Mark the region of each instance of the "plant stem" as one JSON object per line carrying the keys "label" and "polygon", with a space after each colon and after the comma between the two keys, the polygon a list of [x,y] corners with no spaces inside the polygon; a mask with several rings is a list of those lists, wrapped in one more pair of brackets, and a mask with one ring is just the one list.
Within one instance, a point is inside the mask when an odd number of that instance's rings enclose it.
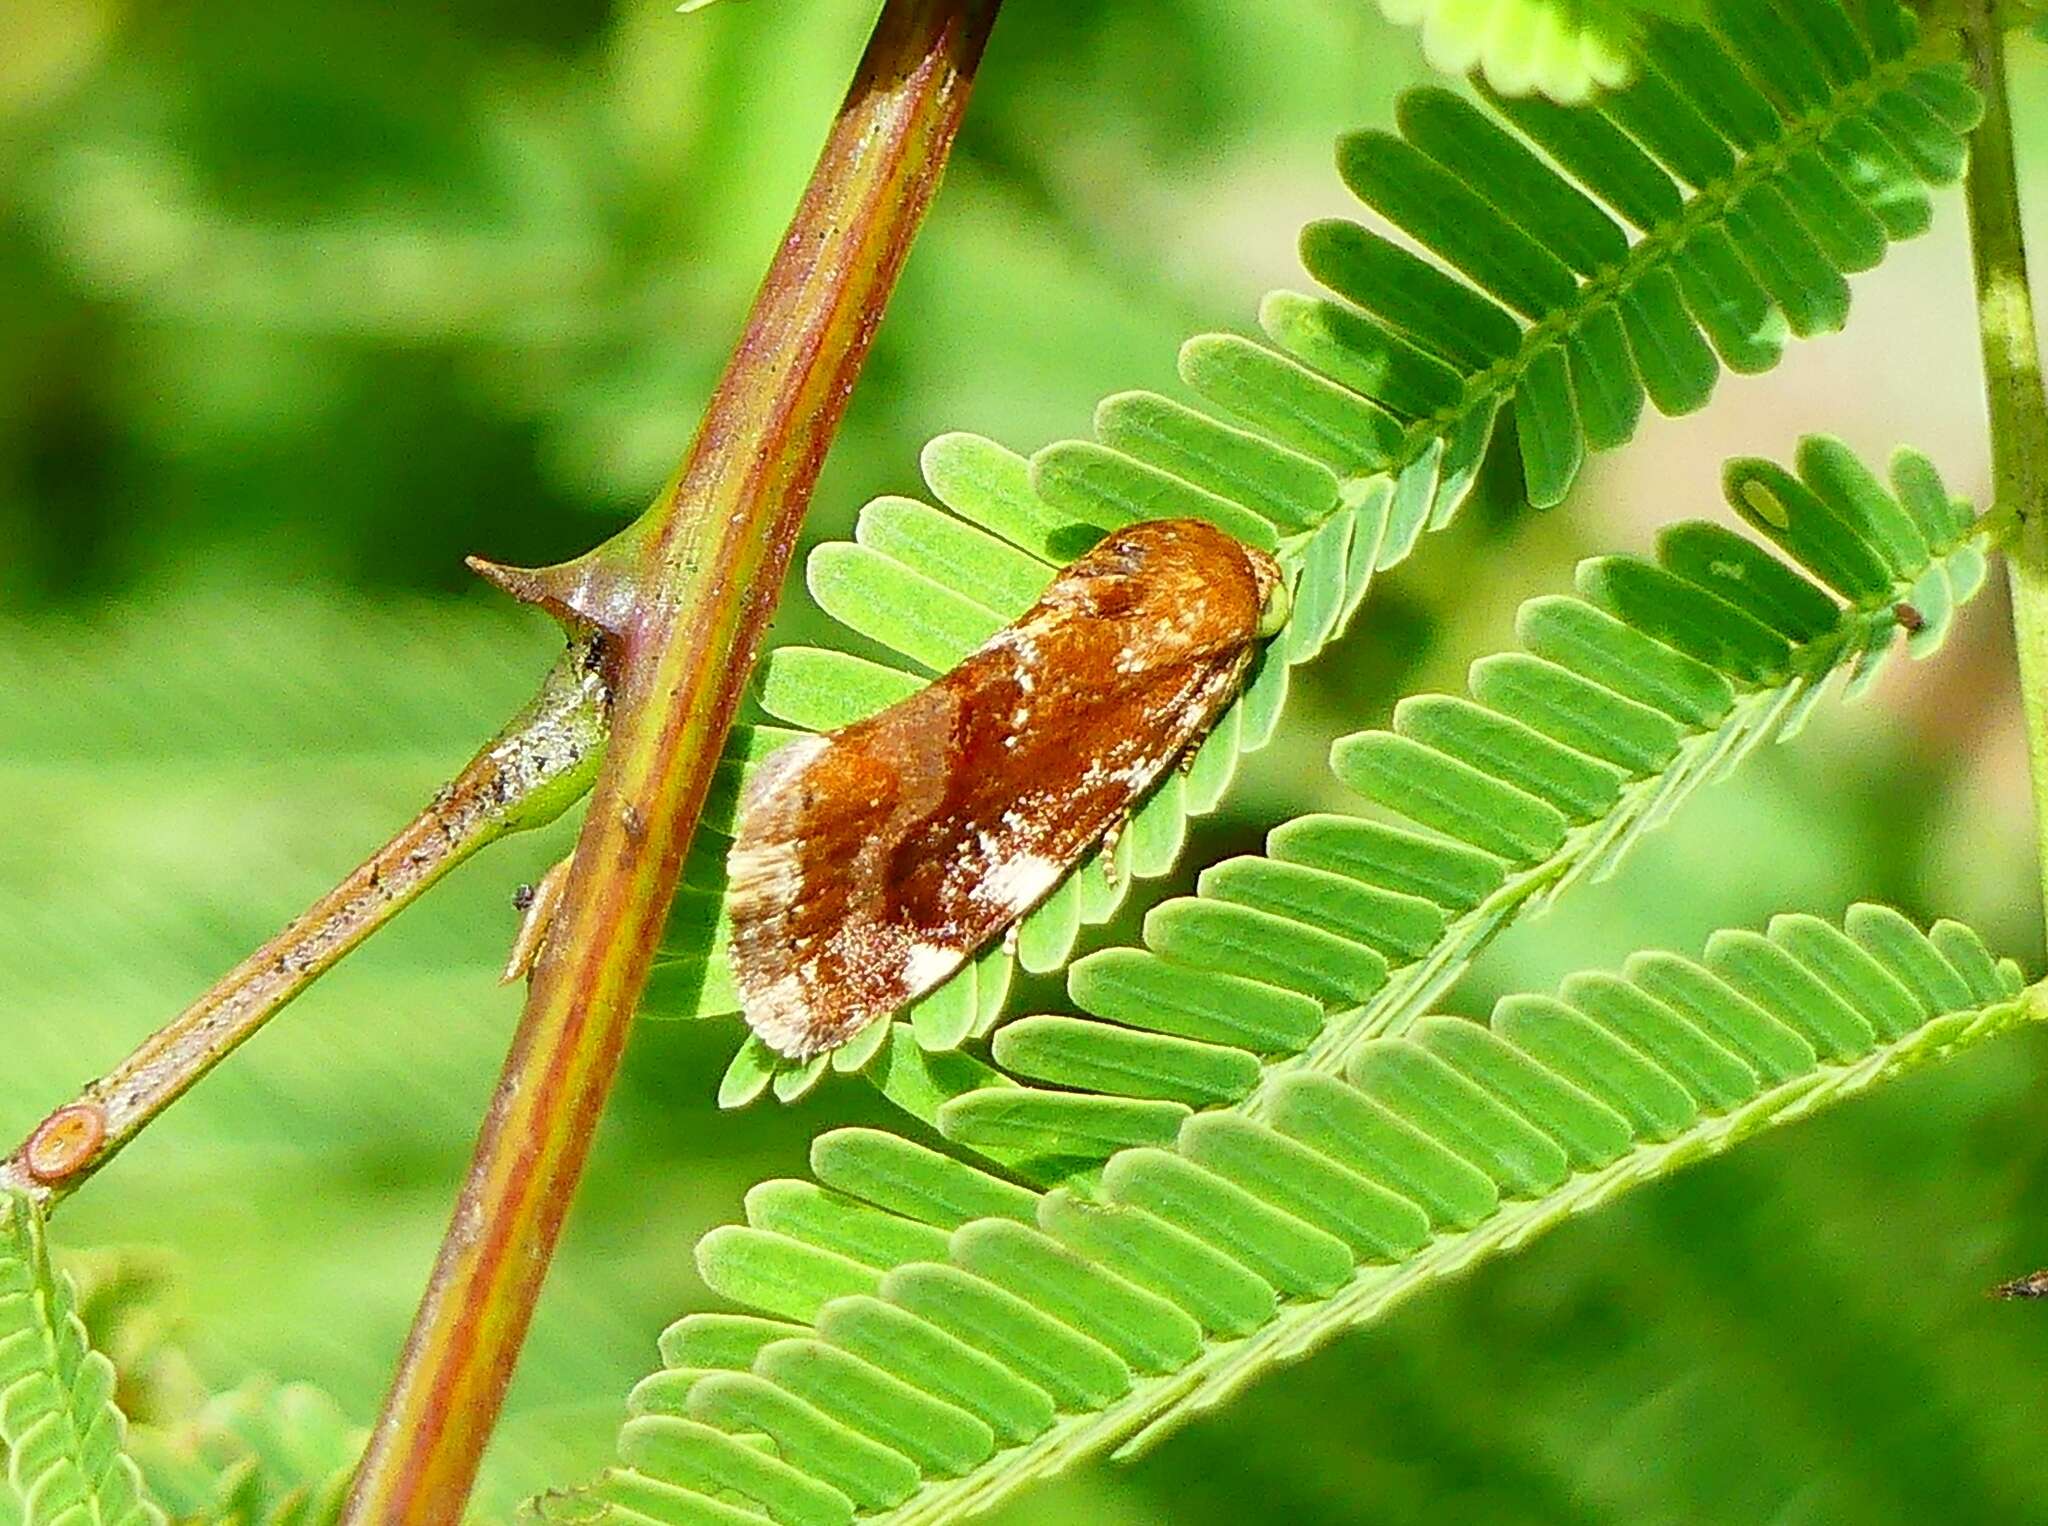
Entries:
{"label": "plant stem", "polygon": [[819,161],[682,467],[634,533],[615,543],[637,557],[636,605],[625,625],[612,742],[473,1164],[343,1520],[437,1526],[458,1520],[495,1420],[652,961],[714,767],[780,589],[816,476],[956,132],[998,0],[887,0]]}
{"label": "plant stem", "polygon": [[2027,727],[2044,911],[2048,914],[2048,413],[2023,240],[2002,32],[1994,0],[1966,0],[1960,25],[1985,102],[1985,116],[1973,136],[1966,194],[1974,261],[1993,462],[1993,504],[2014,515],[2016,529],[2007,546],[2022,700]]}
{"label": "plant stem", "polygon": [[539,693],[418,816],[329,893],[247,958],[116,1067],[48,1116],[13,1155],[0,1162],[0,1189],[21,1190],[46,1210],[83,1184],[153,1120],[319,977],[459,863],[500,837],[551,822],[588,788],[603,750],[606,690],[589,641],[575,642],[552,668]]}

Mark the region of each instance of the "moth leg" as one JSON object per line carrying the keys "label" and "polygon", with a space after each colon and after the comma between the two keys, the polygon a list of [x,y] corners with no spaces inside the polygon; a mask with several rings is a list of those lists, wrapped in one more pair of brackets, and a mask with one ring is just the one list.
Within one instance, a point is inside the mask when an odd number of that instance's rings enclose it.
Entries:
{"label": "moth leg", "polygon": [[1003,953],[1007,956],[1014,958],[1017,953],[1019,937],[1019,925],[1021,918],[1011,921],[1002,934],[1001,945]]}
{"label": "moth leg", "polygon": [[1129,826],[1130,816],[1124,816],[1113,822],[1104,832],[1100,840],[1099,851],[1099,862],[1105,884],[1112,888],[1117,886],[1120,876],[1115,857],[1115,853],[1123,832]]}
{"label": "moth leg", "polygon": [[528,976],[537,962],[561,899],[571,861],[566,855],[548,870],[536,886],[521,886],[514,896],[514,904],[523,914],[501,977],[501,984],[510,984]]}

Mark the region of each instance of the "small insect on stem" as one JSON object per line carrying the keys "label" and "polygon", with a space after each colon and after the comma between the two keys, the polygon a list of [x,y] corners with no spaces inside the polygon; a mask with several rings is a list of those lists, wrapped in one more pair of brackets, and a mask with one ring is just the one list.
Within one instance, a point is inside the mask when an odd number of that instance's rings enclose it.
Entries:
{"label": "small insect on stem", "polygon": [[940,679],[876,715],[832,734],[794,740],[762,764],[745,791],[729,861],[732,967],[748,1023],[777,1053],[804,1058],[832,1048],[939,984],[1047,896],[1087,851],[1126,820],[1150,787],[1205,734],[1241,686],[1259,641],[1285,623],[1289,597],[1277,563],[1199,520],[1145,522],[1116,531],[1058,575],[1032,607]]}
{"label": "small insect on stem", "polygon": [[1893,606],[1893,615],[1898,624],[1910,635],[1917,635],[1926,627],[1926,620],[1921,611],[1909,602],[1899,602]]}
{"label": "small insect on stem", "polygon": [[500,984],[511,984],[529,975],[540,955],[561,899],[571,861],[565,857],[550,868],[537,884],[522,884],[514,893],[513,904],[523,915],[500,980]]}
{"label": "small insect on stem", "polygon": [[2007,1299],[2035,1299],[2048,1297],[2048,1267],[2002,1284],[1992,1290],[1994,1295]]}

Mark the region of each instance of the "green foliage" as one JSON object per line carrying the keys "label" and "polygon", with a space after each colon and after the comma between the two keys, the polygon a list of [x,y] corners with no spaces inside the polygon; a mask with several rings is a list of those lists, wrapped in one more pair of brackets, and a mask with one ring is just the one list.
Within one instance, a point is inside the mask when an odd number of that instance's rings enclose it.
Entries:
{"label": "green foliage", "polygon": [[163,1522],[164,1514],[145,1497],[138,1469],[124,1450],[125,1421],[114,1401],[115,1371],[106,1357],[91,1348],[70,1281],[51,1267],[40,1215],[26,1197],[0,1193],[0,1444],[6,1455],[6,1479],[23,1526],[124,1526],[138,1522]]}
{"label": "green foliage", "polygon": [[635,1389],[616,1468],[584,1494],[540,1502],[551,1518],[690,1522],[759,1519],[833,1526],[856,1518],[936,1522],[992,1503],[1029,1481],[1137,1434],[1138,1445],[1346,1326],[1372,1321],[1410,1294],[1642,1183],[2021,1022],[2048,1016],[2040,996],[1961,924],[1940,922],[1926,935],[1888,907],[1855,906],[1843,927],[1802,915],[1710,940],[1703,963],[1664,953],[1638,956],[1625,973],[1575,976],[1557,997],[1508,997],[1486,1025],[1440,1016],[1356,1051],[1340,1068],[1281,1064],[1252,1098],[1175,1120],[1154,1142],[1120,1150],[1095,1178],[1036,1195],[892,1135],[852,1129],[821,1135],[811,1155],[818,1184],[769,1182],[748,1198],[748,1225],[714,1231],[698,1250],[705,1281],[754,1313],[688,1315],[661,1337],[662,1367]]}
{"label": "green foliage", "polygon": [[1922,182],[1954,179],[1979,107],[1959,68],[1909,36],[1903,15],[1874,6],[1863,32],[1832,2],[1792,8],[1797,22],[1765,21],[1748,0],[1716,0],[1712,31],[1661,28],[1647,51],[1652,70],[1591,108],[1494,98],[1498,118],[1445,91],[1411,91],[1397,109],[1398,133],[1359,132],[1339,145],[1339,170],[1354,193],[1472,285],[1355,224],[1325,221],[1305,230],[1302,253],[1312,275],[1355,306],[1276,292],[1260,312],[1268,336],[1297,359],[1373,400],[1377,441],[1351,441],[1403,465],[1437,435],[1512,405],[1532,503],[1560,502],[1589,449],[1610,449],[1632,437],[1646,399],[1673,416],[1705,405],[1722,364],[1747,373],[1775,364],[1785,332],[1803,336],[1839,329],[1848,311],[1847,275],[1878,263],[1889,241],[1925,231],[1931,216]]}
{"label": "green foliage", "polygon": [[[548,643],[476,604],[392,615],[360,585],[445,580],[458,550],[559,554],[589,539],[578,509],[627,506],[666,468],[781,221],[867,13],[721,4],[705,16],[514,5],[471,27],[461,8],[381,16],[124,13],[97,0],[29,0],[26,35],[99,39],[0,58],[10,332],[3,584],[69,603],[12,620],[0,649],[11,821],[0,865],[0,1090],[15,1130],[228,964],[396,821],[518,698]],[[1289,1375],[1139,1469],[1070,1478],[1026,1507],[1077,1519],[1437,1518],[1448,1501],[1506,1520],[2024,1516],[2042,1482],[2032,1433],[2039,1325],[1956,1292],[2033,1262],[2006,1196],[2031,1197],[2041,1155],[2023,1113],[2041,1049],[2022,1041],[1628,1202],[1593,1235],[1562,1236]],[[1409,50],[1375,47],[1367,6],[1131,4],[1041,9],[979,86],[972,133],[898,305],[817,504],[817,528],[846,535],[845,503],[903,484],[900,438],[950,419],[1017,441],[1074,427],[1057,402],[1116,386],[1259,257],[1258,209],[1299,204],[1285,165],[1378,94]],[[66,1217],[73,1244],[151,1238],[191,1257],[211,1373],[310,1372],[371,1413],[517,1004],[488,985],[511,884],[547,862],[538,843],[448,885],[189,1100]],[[1702,797],[1612,893],[1591,892],[1497,950],[1478,980],[1527,986],[1591,935],[1623,948],[1761,916],[1766,894],[1834,908],[1852,887],[1906,903],[1973,895],[2003,938],[2034,937],[2002,871],[2016,849],[1965,824],[2001,819],[1976,761],[1901,688],[1861,726],[1823,720],[1804,752],[1761,751],[1742,788]],[[686,1023],[639,1032],[478,1509],[606,1456],[632,1347],[674,1309],[686,1245],[820,1124],[883,1112],[874,1092],[838,1088],[804,1111],[708,1117],[699,1102],[726,1035]],[[1466,515],[1456,548],[1381,589],[1354,661],[1293,678],[1284,734],[1206,839],[1241,852],[1271,820],[1272,779],[1333,793],[1317,760],[1330,729],[1376,712],[1414,666],[1497,644],[1500,601],[1536,555],[1560,564],[1605,536],[1605,481],[1588,483],[1568,521]],[[1097,442],[1269,517],[1289,539],[1324,473],[1365,506],[1370,485],[1307,448],[1274,452],[1260,363],[1231,344],[1189,353],[1234,432],[1223,487],[1202,477],[1206,432],[1153,393],[1106,407]],[[1073,1077],[1084,1088],[1145,1076],[1144,1104],[1214,1104],[1242,1083],[1236,1055],[1323,1022],[1323,1003],[1191,972],[1181,982],[1260,1033],[1168,1058],[1144,1033]],[[987,965],[883,1065],[925,1085],[999,1016],[1009,970]],[[973,1466],[974,1426],[873,1380],[854,1389],[935,1469]],[[753,1194],[749,1212],[799,1238],[838,1218],[832,1188],[787,1183]],[[942,1183],[958,1215],[1036,1214],[1022,1187],[966,1169]],[[916,1250],[921,1225],[863,1219],[834,1241],[853,1259]],[[1058,1064],[1070,1017],[1007,1029],[1005,1063]],[[1256,1288],[1223,1256],[1204,1263],[1217,1321],[1251,1319]],[[1878,366],[1828,400],[1845,433],[1916,428],[1869,412]],[[1017,1379],[997,1435],[1021,1446],[1051,1403]],[[136,610],[117,590],[204,563],[207,580]],[[1945,667],[1944,712],[1981,700],[1982,664]],[[1053,566],[1071,519],[1051,508],[1023,550]],[[1416,906],[1374,904],[1410,945],[1433,936]],[[792,639],[850,643],[791,600]],[[883,1358],[929,1327],[879,1318]],[[1333,388],[1301,429],[1356,419]],[[1005,1371],[966,1364],[988,1395]]]}
{"label": "green foliage", "polygon": [[1487,7],[1451,0],[1379,0],[1381,12],[1392,22],[1421,28],[1424,51],[1433,67],[1450,74],[1482,71],[1492,87],[1508,95],[1539,93],[1568,104],[1582,103],[1601,88],[1623,85],[1634,73],[1632,52],[1640,24],[1638,9],[1622,0],[1500,0]]}
{"label": "green foliage", "polygon": [[[1028,606],[1055,570],[1105,530],[1143,516],[1194,515],[1278,551],[1295,578],[1295,617],[1183,776],[1170,778],[1137,813],[1111,867],[1088,859],[1019,927],[1016,962],[1033,974],[1063,967],[1083,928],[1109,920],[1137,881],[1165,874],[1178,859],[1190,818],[1217,807],[1243,754],[1269,741],[1287,699],[1289,673],[1345,631],[1376,573],[1405,560],[1424,532],[1449,525],[1470,492],[1499,415],[1514,416],[1531,501],[1558,502],[1591,448],[1613,448],[1634,434],[1646,398],[1668,414],[1703,406],[1723,364],[1748,372],[1775,364],[1784,338],[1836,329],[1847,315],[1847,272],[1864,269],[1931,220],[1924,182],[1953,179],[1978,104],[1959,73],[1894,5],[1871,5],[1856,22],[1830,0],[1800,10],[1801,24],[1760,34],[1748,0],[1723,0],[1712,11],[1716,32],[1660,27],[1650,46],[1658,70],[1591,109],[1497,100],[1498,118],[1438,89],[1403,97],[1399,133],[1357,133],[1339,145],[1340,170],[1359,197],[1436,256],[1427,260],[1354,223],[1326,220],[1304,230],[1303,260],[1334,298],[1274,292],[1260,310],[1273,350],[1225,333],[1191,339],[1181,353],[1182,380],[1231,423],[1153,393],[1116,394],[1097,408],[1094,441],[1058,441],[1026,459],[974,435],[942,435],[923,454],[925,482],[948,512],[893,496],[864,509],[853,542],[819,546],[807,566],[812,597],[850,630],[908,660],[900,669],[823,648],[782,647],[765,663],[758,700],[771,720],[822,731],[866,716],[954,663]],[[721,911],[725,838],[746,772],[793,733],[763,725],[737,733],[711,799],[645,1010],[656,1017],[736,1011]],[[1000,1016],[1013,969],[997,949],[911,1013],[912,1033],[934,1050],[985,1034]],[[830,1070],[867,1065],[882,1038],[793,1069],[750,1040],[721,1085],[722,1103],[802,1095]],[[1600,197],[1604,208],[1535,154],[1540,147]]]}
{"label": "green foliage", "polygon": [[699,1242],[704,1280],[756,1315],[685,1317],[663,1340],[664,1368],[636,1388],[616,1470],[589,1493],[547,1503],[564,1517],[704,1520],[707,1499],[739,1502],[782,1521],[943,1520],[1142,1429],[1147,1436],[1443,1274],[1662,1173],[2033,1011],[2018,970],[1955,922],[1924,935],[1889,908],[1856,907],[1843,929],[1804,915],[1712,939],[1703,964],[1655,953],[1566,983],[1561,998],[1507,997],[1487,1027],[1426,1013],[1487,942],[1522,915],[1603,871],[1697,787],[1803,723],[1835,674],[1859,692],[1898,646],[1929,655],[1986,576],[1983,532],[1922,455],[1901,450],[1885,485],[1836,440],[1804,441],[1795,471],[1739,459],[1723,475],[1729,506],[1803,570],[1706,521],[1667,528],[1655,561],[1610,556],[1581,566],[1581,597],[1532,600],[1518,623],[1528,649],[1474,664],[1470,700],[1418,695],[1397,706],[1392,729],[1341,738],[1331,751],[1337,777],[1424,830],[1317,813],[1276,828],[1265,856],[1225,860],[1145,918],[1145,950],[1099,950],[1072,967],[1068,991],[1087,1017],[1029,1017],[996,1031],[987,1063],[929,1049],[905,1022],[861,1060],[882,1092],[956,1145],[1045,1190],[1038,1195],[885,1133],[825,1134],[812,1155],[818,1183],[769,1182],[748,1196],[748,1222]]}
{"label": "green foliage", "polygon": [[89,1342],[120,1374],[116,1400],[128,1418],[126,1449],[140,1471],[148,1500],[164,1507],[172,1521],[201,1526],[318,1526],[337,1517],[365,1433],[347,1422],[335,1400],[307,1384],[280,1385],[253,1377],[225,1394],[211,1394],[189,1347],[194,1333],[181,1315],[187,1281],[165,1257],[148,1252],[94,1252],[67,1258],[64,1274],[76,1285],[74,1309]]}
{"label": "green foliage", "polygon": [[332,1398],[304,1384],[280,1386],[254,1378],[234,1390],[210,1399],[192,1418],[170,1428],[135,1428],[132,1446],[154,1496],[164,1502],[173,1521],[215,1526],[325,1526],[339,1517],[366,1433],[350,1425]]}

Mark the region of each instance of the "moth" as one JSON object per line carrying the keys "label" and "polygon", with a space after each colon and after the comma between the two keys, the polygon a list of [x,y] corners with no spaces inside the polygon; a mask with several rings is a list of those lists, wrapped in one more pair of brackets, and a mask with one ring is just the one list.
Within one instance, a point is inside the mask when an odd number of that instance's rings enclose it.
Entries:
{"label": "moth", "polygon": [[1085,852],[1123,823],[1151,786],[1206,732],[1241,686],[1259,641],[1285,623],[1289,594],[1274,559],[1200,520],[1160,520],[1118,529],[1060,573],[1032,607],[940,679],[872,717],[833,733],[798,739],[766,759],[744,791],[728,863],[732,966],[747,1022],[776,1053],[804,1059],[835,1047],[938,985],[1047,896]]}

